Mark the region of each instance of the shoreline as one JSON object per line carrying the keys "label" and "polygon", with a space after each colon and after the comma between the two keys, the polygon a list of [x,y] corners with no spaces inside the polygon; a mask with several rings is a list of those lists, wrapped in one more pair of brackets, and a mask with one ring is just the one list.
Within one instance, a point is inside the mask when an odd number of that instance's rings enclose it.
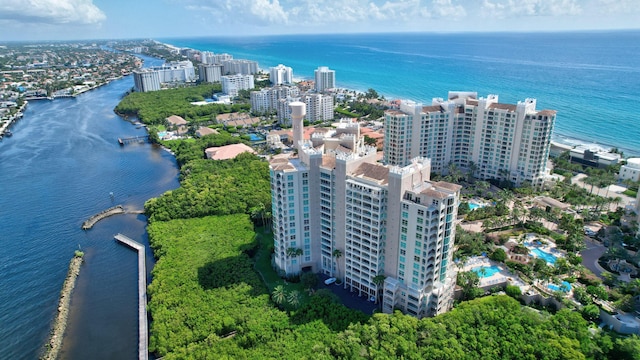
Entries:
{"label": "shoreline", "polygon": [[[595,146],[606,149],[617,148],[623,151],[625,155],[625,158],[640,156],[640,149],[635,149],[623,146],[612,144],[595,142],[591,140],[583,139],[572,134],[561,133],[554,132],[552,135],[552,141],[565,144],[570,143],[574,145]],[[165,39],[165,41],[153,40],[157,43],[173,49],[180,48],[187,48],[199,51],[214,51],[210,49],[200,49],[188,47],[180,47],[170,43],[171,39]],[[360,93],[366,92],[366,90],[355,87],[349,87],[349,81],[345,81],[343,86],[339,86],[338,89],[353,91]],[[388,99],[411,99],[408,97],[400,95],[390,95],[380,92],[378,93]],[[308,76],[294,75],[294,81],[305,80],[313,80],[313,76]],[[412,99],[411,100],[425,104],[429,104],[431,99],[421,100]],[[268,67],[266,70],[259,66],[259,70],[268,72]]]}
{"label": "shoreline", "polygon": [[76,252],[69,265],[69,269],[61,290],[57,311],[57,315],[53,323],[48,341],[44,345],[45,349],[43,354],[39,359],[46,360],[53,360],[57,359],[62,346],[64,335],[67,325],[71,299],[71,294],[75,287],[77,278],[80,272],[80,268],[84,260],[82,252]]}

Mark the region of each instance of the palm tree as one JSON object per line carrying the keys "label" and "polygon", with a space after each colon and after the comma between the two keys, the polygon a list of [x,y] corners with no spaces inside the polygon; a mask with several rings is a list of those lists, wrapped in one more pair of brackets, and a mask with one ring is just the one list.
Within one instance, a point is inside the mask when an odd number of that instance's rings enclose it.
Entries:
{"label": "palm tree", "polygon": [[382,285],[383,285],[386,278],[387,277],[382,274],[375,276],[372,280],[374,281],[373,282],[377,287],[375,299],[375,303],[377,304],[380,296],[380,289]]}
{"label": "palm tree", "polygon": [[287,299],[288,303],[295,308],[297,308],[300,304],[301,298],[300,294],[298,290],[293,290],[288,294]]}
{"label": "palm tree", "polygon": [[280,305],[284,302],[287,297],[285,290],[283,285],[279,285],[274,288],[274,289],[272,293],[272,298],[274,302],[278,305]]}
{"label": "palm tree", "polygon": [[[338,249],[334,249],[332,253],[332,255],[335,259],[336,266],[339,274],[339,258],[343,255],[341,250]],[[339,278],[339,276],[335,276],[338,278]]]}
{"label": "palm tree", "polygon": [[475,174],[478,169],[478,166],[473,161],[469,161],[468,164],[468,171],[467,175],[468,175],[467,181],[472,184],[475,177]]}

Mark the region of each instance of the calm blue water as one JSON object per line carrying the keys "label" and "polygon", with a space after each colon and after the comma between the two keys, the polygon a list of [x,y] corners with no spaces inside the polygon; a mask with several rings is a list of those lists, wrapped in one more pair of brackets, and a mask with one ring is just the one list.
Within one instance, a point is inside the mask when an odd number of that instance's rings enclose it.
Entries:
{"label": "calm blue water", "polygon": [[[489,267],[483,266],[472,268],[472,271],[476,272],[480,278],[488,278],[492,276],[501,271],[501,269],[497,266],[493,265]],[[482,275],[481,269],[484,269],[484,275]]]}
{"label": "calm blue water", "polygon": [[551,264],[555,264],[557,257],[552,254],[541,250],[537,248],[531,249],[531,253],[535,255],[535,257],[540,258]]}
{"label": "calm blue water", "polygon": [[548,287],[550,289],[553,291],[557,291],[568,292],[572,289],[571,284],[566,281],[562,281],[561,285],[559,286],[555,284],[549,284]]}
{"label": "calm blue water", "polygon": [[[127,78],[74,98],[30,103],[23,119],[13,126],[13,137],[0,141],[0,218],[2,225],[0,238],[0,359],[36,359],[46,339],[56,311],[58,296],[74,251],[80,247],[85,253],[85,260],[72,299],[72,306],[61,359],[133,359],[137,353],[137,258],[134,252],[113,240],[113,234],[121,232],[143,243],[147,243],[144,217],[140,215],[119,215],[100,222],[92,230],[82,231],[79,226],[90,216],[116,204],[122,204],[126,207],[140,209],[146,200],[178,186],[177,169],[174,158],[165,151],[143,144],[119,147],[117,137],[144,134],[144,129],[139,129],[115,115],[113,109],[123,93],[133,85],[133,79]],[[113,202],[109,195],[111,191],[114,195]]]}
{"label": "calm blue water", "polygon": [[558,111],[555,133],[557,140],[573,143],[577,141],[603,144],[606,148],[617,146],[627,153],[640,154],[640,131],[636,106],[640,101],[640,68],[637,61],[640,57],[640,31],[623,32],[482,34],[372,34],[281,36],[237,38],[210,38],[166,39],[162,41],[178,46],[210,51],[231,53],[236,58],[247,58],[258,61],[263,70],[281,63],[293,68],[294,76],[300,78],[312,78],[314,69],[320,66],[328,66],[336,71],[336,82],[339,87],[361,90],[373,88],[388,98],[405,98],[428,103],[435,97],[446,97],[449,90],[464,90],[477,91],[480,95],[499,94],[501,102],[514,103],[529,97],[537,99],[538,109],[554,109]]}

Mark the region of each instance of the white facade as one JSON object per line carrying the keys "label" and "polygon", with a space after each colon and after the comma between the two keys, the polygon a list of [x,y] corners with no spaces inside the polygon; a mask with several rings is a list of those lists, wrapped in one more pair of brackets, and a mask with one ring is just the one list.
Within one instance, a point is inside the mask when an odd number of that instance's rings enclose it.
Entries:
{"label": "white facade", "polygon": [[215,83],[221,81],[221,78],[223,69],[222,65],[216,64],[201,64],[198,66],[199,72],[199,80],[202,82]]}
{"label": "white facade", "polygon": [[279,98],[276,108],[278,120],[280,124],[289,125],[291,120],[288,104],[294,101],[303,101],[306,105],[306,114],[305,119],[311,122],[320,121],[324,121],[334,119],[334,100],[331,95],[315,94],[309,94],[299,97],[295,97]]}
{"label": "white facade", "polygon": [[160,78],[157,71],[155,71],[148,69],[142,69],[133,71],[134,81],[134,87],[136,91],[141,92],[157,91],[161,89]]}
{"label": "white facade", "polygon": [[227,75],[221,77],[222,89],[223,93],[233,97],[237,97],[240,90],[248,90],[254,88],[254,79],[253,75],[244,75],[238,74],[236,75]]}
{"label": "white facade", "polygon": [[206,51],[202,51],[204,52],[201,52],[201,62],[204,64],[221,64],[225,61],[232,60],[233,56],[229,54],[223,53],[225,54],[215,54],[211,52]]}
{"label": "white facade", "polygon": [[251,111],[258,114],[271,113],[277,110],[278,104],[278,100],[293,97],[297,97],[299,94],[299,89],[294,86],[275,86],[277,87],[265,88],[256,91],[252,91],[250,95],[251,107]]}
{"label": "white facade", "polygon": [[284,66],[283,64],[279,64],[278,66],[274,67],[270,67],[270,81],[272,85],[281,85],[285,84],[288,85],[293,83],[293,71],[291,67]]}
{"label": "white facade", "polygon": [[231,74],[235,74],[250,75],[259,73],[258,63],[255,61],[240,59],[231,59],[229,60],[222,61],[223,69],[223,74],[227,75]]}
{"label": "white facade", "polygon": [[384,160],[387,164],[402,165],[417,156],[430,158],[434,172],[447,173],[449,164],[454,164],[462,170],[473,169],[476,177],[483,179],[502,179],[511,181],[518,185],[528,181],[535,186],[543,182],[546,164],[548,158],[552,132],[556,116],[556,110],[536,110],[536,99],[527,99],[514,105],[498,103],[498,95],[490,95],[486,98],[478,98],[475,92],[450,92],[447,101],[440,98],[434,99],[431,106],[427,106],[409,101],[402,101],[399,110],[390,110],[385,113],[386,122],[385,131]]}
{"label": "white facade", "polygon": [[338,278],[343,284],[366,299],[382,300],[385,313],[397,308],[417,317],[432,316],[448,310],[452,304],[455,276],[451,260],[455,233],[454,220],[457,214],[460,186],[442,182],[429,182],[430,160],[422,158],[413,159],[406,167],[386,166],[376,163],[376,148],[364,145],[358,124],[345,120],[335,129],[317,130],[309,140],[297,142],[298,157],[278,158],[270,162],[275,265],[285,274],[296,274],[302,271],[313,271]]}
{"label": "white facade", "polygon": [[330,70],[327,66],[322,66],[314,71],[315,77],[315,88],[316,92],[320,93],[326,90],[335,88],[335,70]]}
{"label": "white facade", "polygon": [[618,175],[618,179],[623,180],[631,180],[636,182],[640,180],[640,158],[628,158],[626,164],[621,166],[620,171]]}
{"label": "white facade", "polygon": [[157,67],[151,67],[150,69],[158,72],[159,77],[161,83],[191,82],[196,81],[195,70],[191,61],[185,60],[187,61],[170,62]]}

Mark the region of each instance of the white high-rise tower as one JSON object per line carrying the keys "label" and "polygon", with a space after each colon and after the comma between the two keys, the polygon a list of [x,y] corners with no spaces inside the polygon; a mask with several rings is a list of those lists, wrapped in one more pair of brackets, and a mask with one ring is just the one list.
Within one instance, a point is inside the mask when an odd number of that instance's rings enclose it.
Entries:
{"label": "white high-rise tower", "polygon": [[315,90],[319,93],[325,91],[326,89],[330,89],[335,88],[335,70],[330,70],[327,66],[322,66],[315,70]]}
{"label": "white high-rise tower", "polygon": [[293,129],[293,135],[294,147],[300,151],[300,141],[303,140],[303,120],[306,113],[306,104],[302,102],[297,101],[289,104],[291,112],[292,123]]}

